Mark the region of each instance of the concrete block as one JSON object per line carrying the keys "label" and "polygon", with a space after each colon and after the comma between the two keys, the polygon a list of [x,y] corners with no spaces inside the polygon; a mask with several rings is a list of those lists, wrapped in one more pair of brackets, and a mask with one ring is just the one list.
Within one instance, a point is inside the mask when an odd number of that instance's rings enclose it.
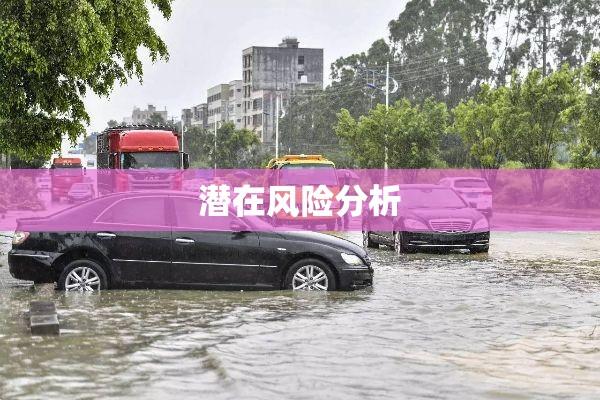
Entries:
{"label": "concrete block", "polygon": [[59,335],[60,333],[59,322],[55,304],[53,302],[41,301],[33,301],[30,303],[29,320],[29,324],[32,335]]}

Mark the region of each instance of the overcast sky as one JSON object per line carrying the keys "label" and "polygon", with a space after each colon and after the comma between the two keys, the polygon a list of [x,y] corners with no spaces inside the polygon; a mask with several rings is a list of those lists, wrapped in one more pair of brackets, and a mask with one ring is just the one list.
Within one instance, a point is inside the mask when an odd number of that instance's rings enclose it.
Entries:
{"label": "overcast sky", "polygon": [[186,108],[206,101],[206,91],[208,87],[242,78],[241,51],[250,46],[277,46],[285,35],[298,37],[301,47],[311,47],[324,48],[325,60],[325,74],[328,79],[330,63],[339,57],[366,50],[374,40],[388,37],[387,25],[389,21],[397,17],[404,8],[406,0],[221,0],[217,1],[195,0],[174,0],[172,17],[168,21],[153,15],[153,24],[168,46],[170,54],[169,62],[145,63],[144,84],[134,81],[123,87],[116,87],[109,99],[88,96],[86,103],[91,119],[90,132],[104,129],[108,120],[113,119],[120,121],[126,116],[130,116],[134,105],[145,109],[147,104],[153,104],[160,109],[167,108],[169,115],[179,117],[182,108]]}

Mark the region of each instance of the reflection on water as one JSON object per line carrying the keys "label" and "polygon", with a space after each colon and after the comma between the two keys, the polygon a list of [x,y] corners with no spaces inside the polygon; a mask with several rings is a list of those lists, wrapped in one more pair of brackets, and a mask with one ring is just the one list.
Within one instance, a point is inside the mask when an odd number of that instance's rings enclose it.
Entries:
{"label": "reflection on water", "polygon": [[[0,290],[0,398],[95,398],[107,396],[119,398],[218,398],[400,398],[450,397],[455,398],[595,398],[600,386],[600,313],[600,247],[597,234],[522,234],[494,234],[490,256],[450,255],[399,255],[383,249],[371,252],[376,273],[374,289],[350,293],[332,293],[156,291],[122,291],[88,295],[33,291],[22,288]],[[53,297],[60,309],[63,335],[57,338],[32,338],[27,334],[21,314],[31,299]],[[350,238],[360,242],[358,234]]]}

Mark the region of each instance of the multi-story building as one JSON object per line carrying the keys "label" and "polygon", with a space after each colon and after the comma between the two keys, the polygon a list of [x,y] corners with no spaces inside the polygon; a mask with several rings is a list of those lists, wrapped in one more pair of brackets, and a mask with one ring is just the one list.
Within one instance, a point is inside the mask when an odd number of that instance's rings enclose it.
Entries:
{"label": "multi-story building", "polygon": [[184,126],[187,127],[191,126],[191,123],[193,114],[192,109],[186,108],[188,109],[182,109],[181,117],[181,121],[183,121]]}
{"label": "multi-story building", "polygon": [[226,119],[235,125],[236,129],[241,129],[244,127],[243,122],[244,113],[243,110],[243,84],[242,80],[234,80],[229,83],[229,94],[227,102],[227,114]]}
{"label": "multi-story building", "polygon": [[159,115],[165,123],[168,119],[168,113],[166,109],[161,111],[157,110],[155,106],[151,104],[149,104],[146,110],[143,110],[138,107],[134,107],[131,118],[126,117],[124,120],[125,122],[135,124],[146,124],[151,122],[151,117],[155,114]]}
{"label": "multi-story building", "polygon": [[311,48],[300,48],[298,40],[290,37],[284,39],[278,47],[250,47],[242,52],[243,72],[243,127],[254,130],[265,144],[269,145],[274,144],[275,136],[275,107],[277,96],[281,98],[283,108],[285,108],[291,96],[299,90],[323,89],[323,49]]}
{"label": "multi-story building", "polygon": [[202,103],[191,108],[192,113],[191,124],[193,126],[200,126],[204,128],[208,127],[208,103]]}
{"label": "multi-story building", "polygon": [[227,111],[229,95],[229,84],[220,84],[208,89],[207,94],[208,124],[208,129],[215,129],[215,124],[220,124],[228,120],[227,117]]}

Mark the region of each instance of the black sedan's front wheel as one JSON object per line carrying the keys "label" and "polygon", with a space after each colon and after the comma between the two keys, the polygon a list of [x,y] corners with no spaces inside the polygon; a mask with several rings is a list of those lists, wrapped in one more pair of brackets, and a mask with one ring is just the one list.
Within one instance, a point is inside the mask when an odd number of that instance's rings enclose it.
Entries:
{"label": "black sedan's front wheel", "polygon": [[94,261],[86,259],[72,261],[65,267],[60,276],[58,282],[58,289],[65,291],[93,292],[103,290],[108,288],[106,274],[103,268]]}
{"label": "black sedan's front wheel", "polygon": [[285,278],[285,288],[297,291],[332,291],[336,289],[335,277],[329,266],[317,259],[302,260],[293,265],[288,271]]}
{"label": "black sedan's front wheel", "polygon": [[366,248],[379,248],[379,245],[372,239],[369,231],[364,231],[362,232],[363,240],[363,247]]}

